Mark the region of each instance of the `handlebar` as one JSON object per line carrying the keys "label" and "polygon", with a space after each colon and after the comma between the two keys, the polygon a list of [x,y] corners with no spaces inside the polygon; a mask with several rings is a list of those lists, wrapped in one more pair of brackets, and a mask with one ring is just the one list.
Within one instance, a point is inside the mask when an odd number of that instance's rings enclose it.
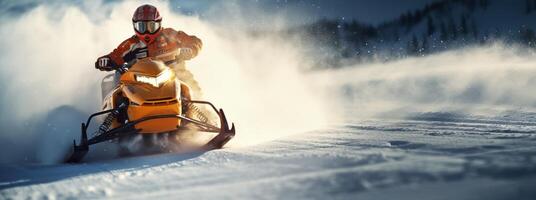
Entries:
{"label": "handlebar", "polygon": [[122,65],[117,67],[115,70],[119,72],[121,74],[123,74],[129,70],[129,68],[137,62],[137,59],[132,59],[131,61],[123,63]]}

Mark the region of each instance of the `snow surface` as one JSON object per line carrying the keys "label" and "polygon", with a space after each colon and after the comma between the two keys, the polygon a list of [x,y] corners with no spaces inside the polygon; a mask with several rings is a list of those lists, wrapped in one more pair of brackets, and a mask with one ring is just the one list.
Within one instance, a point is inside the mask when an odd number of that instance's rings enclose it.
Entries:
{"label": "snow surface", "polygon": [[[2,111],[16,116],[0,115],[2,153],[0,168],[0,199],[217,199],[521,199],[536,199],[534,187],[536,180],[536,119],[534,86],[536,78],[536,53],[517,48],[486,46],[481,49],[466,49],[418,58],[412,58],[388,63],[378,62],[350,65],[346,69],[311,72],[306,76],[295,69],[305,60],[293,46],[276,39],[252,37],[238,33],[240,40],[218,34],[209,23],[164,11],[169,24],[179,24],[206,41],[203,54],[190,65],[211,101],[226,109],[227,116],[238,126],[236,145],[226,149],[194,154],[163,154],[114,159],[91,159],[81,164],[32,165],[19,161],[28,155],[30,161],[55,154],[37,149],[35,143],[45,143],[43,150],[62,145],[57,138],[65,139],[68,146],[76,136],[80,119],[95,111],[98,99],[94,94],[100,75],[86,65],[106,49],[113,49],[125,36],[116,33],[130,33],[131,26],[124,16],[129,16],[138,3],[125,2],[104,7],[115,11],[109,17],[101,16],[102,23],[94,24],[86,14],[77,8],[67,7],[60,21],[48,19],[49,13],[56,13],[57,8],[39,7],[18,20],[11,20],[2,31],[18,38],[5,37],[2,44],[10,49],[0,59],[5,66],[0,74],[7,90],[3,97]],[[348,111],[341,121],[327,128],[304,132],[293,130],[309,129],[326,121],[330,114],[339,114],[340,110]],[[467,113],[480,106],[513,110],[480,115]],[[28,48],[40,53],[28,60],[26,54]],[[84,86],[62,84],[86,79]],[[58,76],[43,76],[44,71],[65,73]],[[27,107],[35,98],[40,100],[40,106]],[[67,60],[58,64],[55,55],[64,55]],[[226,74],[225,82],[213,75]],[[89,56],[70,56],[72,52]],[[80,41],[80,38],[95,38],[95,40]],[[15,67],[26,62],[26,68]],[[47,97],[36,91],[47,91]],[[55,46],[58,51],[50,51],[50,46]],[[80,98],[70,98],[77,93]],[[405,115],[408,110],[415,114]]]}
{"label": "snow surface", "polygon": [[532,121],[536,114],[517,111],[495,117],[472,116],[449,113],[417,113],[405,119],[351,121],[322,130],[308,132],[250,147],[225,149],[195,154],[163,154],[77,164],[38,166],[13,166],[5,165],[0,167],[0,194],[3,199],[58,199],[75,198],[88,199],[101,198],[134,199],[164,198],[171,199],[324,199],[533,199],[536,195],[534,185],[536,181],[536,122]]}

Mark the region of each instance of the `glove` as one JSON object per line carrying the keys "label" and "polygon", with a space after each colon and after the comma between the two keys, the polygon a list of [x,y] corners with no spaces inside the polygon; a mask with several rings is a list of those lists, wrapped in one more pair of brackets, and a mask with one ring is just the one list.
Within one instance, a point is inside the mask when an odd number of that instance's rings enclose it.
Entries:
{"label": "glove", "polygon": [[107,56],[103,56],[99,58],[98,58],[96,62],[95,63],[95,68],[100,70],[103,71],[109,71],[113,70],[118,66]]}
{"label": "glove", "polygon": [[194,57],[194,51],[190,48],[180,48],[178,58],[184,60],[189,60]]}
{"label": "glove", "polygon": [[123,60],[128,61],[136,59],[140,59],[143,58],[148,57],[148,48],[146,47],[142,47],[144,48],[138,48],[131,50],[130,50],[123,56]]}

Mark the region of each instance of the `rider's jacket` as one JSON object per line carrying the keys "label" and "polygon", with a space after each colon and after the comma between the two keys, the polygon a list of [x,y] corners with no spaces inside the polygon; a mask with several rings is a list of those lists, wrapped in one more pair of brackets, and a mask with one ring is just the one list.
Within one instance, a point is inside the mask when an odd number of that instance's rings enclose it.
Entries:
{"label": "rider's jacket", "polygon": [[147,44],[141,40],[135,35],[125,40],[115,49],[107,55],[98,58],[97,62],[95,64],[96,68],[107,71],[113,70],[117,66],[130,61],[136,58],[137,59],[149,57],[155,58],[164,62],[171,62],[175,60],[177,50],[181,48],[191,48],[191,55],[181,58],[187,60],[196,56],[202,47],[202,43],[200,39],[194,36],[188,35],[181,31],[177,31],[171,28],[166,28],[158,33],[159,34],[152,43]]}

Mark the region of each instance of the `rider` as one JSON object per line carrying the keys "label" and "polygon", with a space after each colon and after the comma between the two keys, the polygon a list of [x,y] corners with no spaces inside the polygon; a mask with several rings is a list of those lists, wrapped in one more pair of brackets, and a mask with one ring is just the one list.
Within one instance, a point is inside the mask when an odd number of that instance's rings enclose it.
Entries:
{"label": "rider", "polygon": [[111,71],[116,69],[126,62],[130,62],[134,59],[139,59],[149,57],[162,61],[174,69],[179,79],[186,82],[195,91],[200,90],[190,72],[184,68],[184,61],[189,60],[195,57],[201,49],[202,45],[201,40],[194,36],[188,35],[181,31],[177,31],[172,28],[162,28],[161,23],[162,19],[156,7],[147,4],[138,7],[134,13],[132,18],[135,35],[125,40],[115,49],[107,55],[98,58],[95,64],[95,68],[104,71]]}

